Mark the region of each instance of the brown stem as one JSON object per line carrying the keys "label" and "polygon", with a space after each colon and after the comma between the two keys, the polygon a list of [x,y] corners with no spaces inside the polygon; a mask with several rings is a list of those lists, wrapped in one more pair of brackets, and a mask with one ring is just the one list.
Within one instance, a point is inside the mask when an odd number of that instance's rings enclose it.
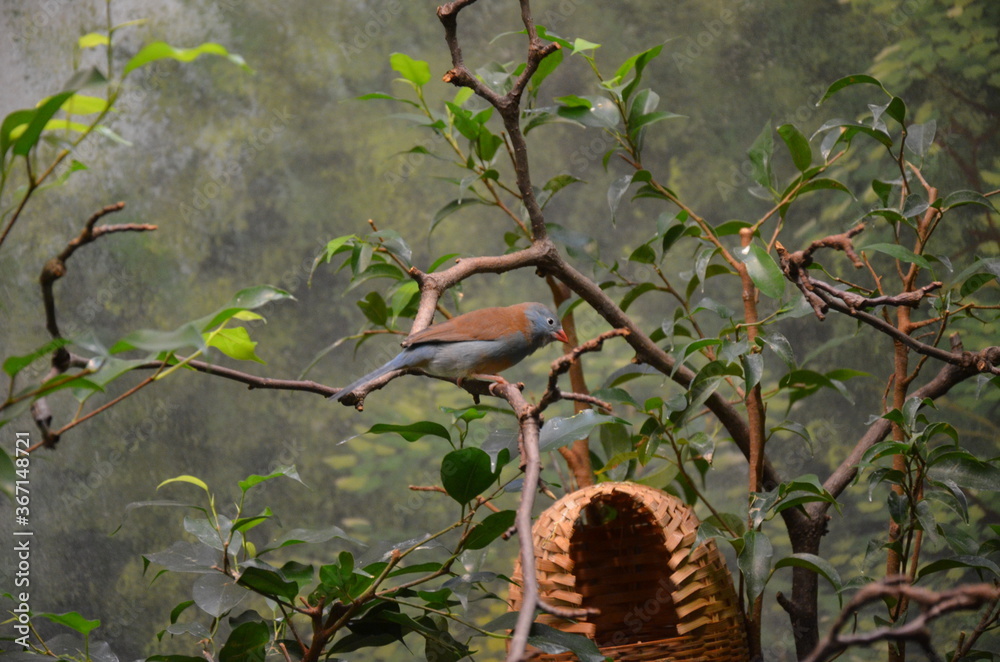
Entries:
{"label": "brown stem", "polygon": [[[1000,587],[988,584],[970,584],[939,592],[910,585],[906,577],[894,576],[860,589],[844,608],[828,634],[812,653],[802,662],[822,662],[851,647],[869,645],[878,641],[917,642],[932,659],[940,659],[933,650],[928,626],[930,622],[952,611],[975,609],[1000,599]],[[841,631],[854,619],[857,612],[865,605],[889,599],[900,599],[904,597],[921,606],[921,613],[898,627],[881,627],[867,632],[842,635]]]}
{"label": "brown stem", "polygon": [[[558,450],[565,460],[573,476],[576,488],[588,487],[594,484],[594,476],[590,457],[589,442],[588,438],[576,439],[571,447],[562,447]],[[578,396],[589,394],[581,361],[576,361],[570,366],[569,374],[572,391]],[[571,292],[567,286],[549,275],[546,280],[552,292],[554,305],[558,308],[571,298]],[[562,327],[569,341],[563,349],[568,350],[579,344],[574,314],[570,311],[562,320]],[[581,397],[574,397],[574,412],[579,413],[593,405]],[[572,399],[563,394],[563,399]]]}

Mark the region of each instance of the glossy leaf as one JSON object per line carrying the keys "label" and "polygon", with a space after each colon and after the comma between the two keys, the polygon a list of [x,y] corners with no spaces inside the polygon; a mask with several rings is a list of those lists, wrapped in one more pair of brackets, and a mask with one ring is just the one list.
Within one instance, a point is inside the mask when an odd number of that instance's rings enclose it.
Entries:
{"label": "glossy leaf", "polygon": [[263,549],[258,551],[258,557],[272,550],[299,544],[316,544],[326,542],[332,539],[338,539],[353,543],[360,544],[360,542],[345,533],[339,526],[331,526],[320,529],[306,529],[298,528],[291,530]]}
{"label": "glossy leaf", "polygon": [[542,453],[555,450],[576,440],[588,437],[596,426],[622,421],[615,417],[596,413],[594,410],[589,409],[570,417],[554,417],[546,420],[540,432],[539,445],[539,451]]}
{"label": "glossy leaf", "polygon": [[802,567],[808,569],[825,578],[837,592],[838,598],[842,604],[841,593],[843,589],[843,583],[837,570],[829,561],[819,556],[808,553],[794,553],[777,561],[774,566],[776,570],[785,567]]}
{"label": "glossy leaf", "polygon": [[984,577],[984,579],[995,581],[1000,578],[1000,568],[993,560],[980,556],[965,555],[934,561],[920,568],[917,574],[917,581],[927,576],[935,573],[957,568],[967,568],[990,573],[993,577]]}
{"label": "glossy leaf", "polygon": [[398,434],[407,441],[412,442],[428,435],[435,436],[451,441],[450,435],[447,429],[440,424],[429,421],[421,421],[410,424],[403,425],[385,424],[377,424],[371,427],[367,433],[372,434],[381,434],[394,433]]}
{"label": "glossy leaf", "polygon": [[490,515],[472,529],[465,541],[464,548],[471,550],[483,549],[513,526],[515,520],[516,512],[512,510],[504,510]]}
{"label": "glossy leaf", "polygon": [[624,78],[634,68],[635,76],[623,89],[621,95],[623,101],[627,104],[630,98],[640,84],[645,67],[662,52],[663,44],[660,44],[627,59],[619,68],[616,72],[616,78],[620,80]]}
{"label": "glossy leaf", "polygon": [[864,74],[855,74],[839,79],[831,84],[818,103],[821,103],[843,89],[850,86],[860,84],[870,84],[878,87],[885,93],[885,89],[880,80],[872,76]]}
{"label": "glossy leaf", "polygon": [[178,572],[203,573],[216,572],[212,569],[220,560],[220,555],[213,549],[201,543],[178,541],[166,550],[154,553],[144,554],[142,558],[151,563],[155,563],[171,571]]}
{"label": "glossy leaf", "polygon": [[565,632],[540,623],[533,623],[528,638],[528,644],[546,653],[555,654],[567,652],[572,652],[580,662],[605,662],[605,657],[590,638],[580,634]]}
{"label": "glossy leaf", "polygon": [[28,354],[20,356],[11,356],[6,359],[3,364],[3,370],[8,376],[13,377],[26,367],[37,360],[48,356],[57,350],[69,344],[69,340],[62,338],[57,338],[46,343],[34,351]]}
{"label": "glossy leaf", "polygon": [[773,555],[773,548],[767,536],[759,531],[750,530],[744,533],[742,537],[742,547],[738,555],[738,565],[745,578],[748,601],[752,603],[763,591],[771,573],[771,559]]}
{"label": "glossy leaf", "polygon": [[283,597],[292,602],[297,595],[299,590],[297,582],[284,580],[279,573],[275,571],[254,567],[247,567],[240,576],[239,583],[244,586],[266,596],[274,596]]}
{"label": "glossy leaf", "polygon": [[753,179],[761,186],[767,189],[774,188],[774,175],[772,169],[773,141],[770,120],[762,130],[747,153],[750,160]]}
{"label": "glossy leaf", "polygon": [[784,294],[785,284],[785,278],[779,266],[765,248],[755,241],[741,251],[742,259],[746,265],[748,273],[756,286],[762,293],[771,298],[778,299]]}
{"label": "glossy leaf", "polygon": [[612,217],[613,223],[616,218],[616,213],[622,199],[627,192],[633,180],[633,175],[625,175],[613,181],[608,189],[607,198]]}
{"label": "glossy leaf", "polygon": [[486,204],[474,196],[470,198],[456,199],[446,204],[436,212],[432,220],[429,231],[432,233],[437,226],[446,218],[458,210],[468,206],[481,205]]}
{"label": "glossy leaf", "polygon": [[905,149],[922,158],[926,157],[930,150],[934,140],[936,129],[936,122],[934,119],[922,124],[911,124],[907,129],[907,135],[905,141]]}
{"label": "glossy leaf", "polygon": [[68,627],[85,636],[101,625],[101,620],[96,620],[86,619],[77,612],[73,611],[60,614],[50,613],[35,613],[32,618],[44,618],[52,622]]}
{"label": "glossy leaf", "polygon": [[490,457],[481,449],[469,447],[453,451],[447,454],[442,460],[440,473],[443,486],[448,495],[463,505],[470,501],[487,489],[496,481],[497,475],[491,468]]}
{"label": "glossy leaf", "polygon": [[254,486],[277,477],[283,476],[291,478],[301,483],[302,481],[295,467],[296,466],[284,466],[277,468],[268,475],[260,475],[254,474],[247,477],[246,479],[239,481],[238,485],[244,494]]}
{"label": "glossy leaf", "polygon": [[207,340],[207,345],[217,348],[225,355],[238,360],[249,360],[264,364],[266,363],[256,355],[255,348],[258,343],[251,340],[245,326],[223,329],[211,335]]}
{"label": "glossy leaf", "polygon": [[270,632],[267,624],[259,621],[251,621],[242,623],[233,629],[219,653],[219,662],[253,662],[265,659],[265,649],[270,640]]}
{"label": "glossy leaf", "polygon": [[997,208],[993,205],[990,199],[975,191],[967,190],[960,190],[949,194],[944,200],[941,208],[943,212],[956,207],[972,204],[978,205],[986,208],[994,212],[998,212]]}
{"label": "glossy leaf", "polygon": [[810,166],[812,159],[812,153],[809,141],[793,124],[783,124],[776,130],[785,143],[791,155],[794,165],[800,172],[804,172]]}
{"label": "glossy leaf", "polygon": [[924,269],[930,270],[931,266],[927,259],[923,256],[917,255],[908,249],[898,244],[877,243],[865,246],[862,250],[869,251],[874,251],[882,253],[903,261],[913,263]]}
{"label": "glossy leaf", "polygon": [[142,66],[161,59],[173,59],[183,62],[189,62],[204,54],[216,55],[224,58],[250,72],[250,69],[241,56],[229,53],[227,49],[219,44],[213,43],[204,43],[197,47],[185,49],[179,49],[159,40],[147,45],[131,58],[124,68],[121,76],[126,77],[129,73]]}

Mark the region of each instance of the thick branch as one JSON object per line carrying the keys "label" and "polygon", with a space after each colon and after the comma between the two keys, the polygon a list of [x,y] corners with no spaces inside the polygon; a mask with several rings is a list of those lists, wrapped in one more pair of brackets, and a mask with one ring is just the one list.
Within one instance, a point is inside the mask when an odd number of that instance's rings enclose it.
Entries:
{"label": "thick branch", "polygon": [[39,279],[45,308],[47,329],[54,338],[61,337],[56,320],[56,316],[53,289],[54,282],[66,274],[66,262],[78,248],[94,241],[101,236],[115,232],[132,231],[152,231],[157,229],[156,225],[140,224],[124,224],[94,228],[96,222],[106,215],[122,210],[125,205],[123,201],[104,207],[93,214],[86,222],[79,235],[68,243],[61,253],[46,262]]}
{"label": "thick branch", "polygon": [[[942,659],[933,651],[928,623],[952,611],[977,609],[983,605],[996,601],[1000,594],[1000,588],[991,584],[971,584],[944,591],[938,592],[910,585],[907,577],[895,576],[863,587],[843,610],[827,636],[804,662],[821,662],[850,647],[865,645],[884,640],[901,641],[914,641],[921,645],[930,658],[936,660]],[[877,628],[869,632],[846,635],[839,634],[854,618],[858,610],[865,605],[890,599],[898,600],[902,598],[918,604],[923,608],[920,614],[901,626]]]}
{"label": "thick branch", "polygon": [[[971,355],[976,358],[965,365],[945,363],[933,379],[913,392],[910,397],[935,400],[943,396],[954,386],[982,371],[975,363],[979,361],[989,361],[994,366],[1000,364],[1000,347],[994,346]],[[865,452],[873,445],[884,439],[891,429],[891,423],[887,419],[881,418],[871,424],[867,431],[857,443],[850,453],[824,483],[824,488],[836,498],[853,480],[857,473],[857,466]],[[827,511],[830,504],[813,503],[808,505],[807,509],[811,513],[822,513]],[[953,344],[958,346],[957,335],[953,337]]]}

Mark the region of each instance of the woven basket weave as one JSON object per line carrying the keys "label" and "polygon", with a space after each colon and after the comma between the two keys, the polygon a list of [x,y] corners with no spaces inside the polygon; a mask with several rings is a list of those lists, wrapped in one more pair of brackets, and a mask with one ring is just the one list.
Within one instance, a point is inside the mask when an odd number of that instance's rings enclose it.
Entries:
{"label": "woven basket weave", "polygon": [[[603,654],[622,661],[746,662],[749,658],[745,632],[730,574],[720,553],[711,539],[691,552],[699,523],[691,509],[674,497],[659,490],[632,483],[603,483],[566,495],[540,515],[533,528],[533,535],[540,595],[551,604],[569,607],[597,607],[601,613],[572,622],[543,613],[536,620],[563,631],[581,633],[596,641]],[[511,610],[518,610],[522,601],[520,561],[516,563],[510,593]],[[556,655],[534,652],[532,660],[561,661],[576,660],[570,652]]]}

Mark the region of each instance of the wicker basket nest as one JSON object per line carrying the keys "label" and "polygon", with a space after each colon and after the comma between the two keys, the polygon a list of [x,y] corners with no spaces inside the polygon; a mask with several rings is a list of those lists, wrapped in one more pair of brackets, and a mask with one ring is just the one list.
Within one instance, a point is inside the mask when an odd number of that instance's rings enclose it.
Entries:
{"label": "wicker basket nest", "polygon": [[[539,593],[548,603],[569,607],[596,607],[602,613],[573,622],[543,613],[537,620],[560,630],[584,634],[594,640],[604,654],[621,661],[651,661],[655,660],[745,662],[749,659],[746,636],[730,574],[722,556],[711,539],[692,551],[699,523],[691,509],[674,497],[659,490],[632,483],[603,483],[566,495],[540,515],[533,528]],[[520,609],[522,568],[517,561],[510,590],[511,611]],[[535,651],[532,660],[562,661],[576,659],[571,653],[552,655]]]}

